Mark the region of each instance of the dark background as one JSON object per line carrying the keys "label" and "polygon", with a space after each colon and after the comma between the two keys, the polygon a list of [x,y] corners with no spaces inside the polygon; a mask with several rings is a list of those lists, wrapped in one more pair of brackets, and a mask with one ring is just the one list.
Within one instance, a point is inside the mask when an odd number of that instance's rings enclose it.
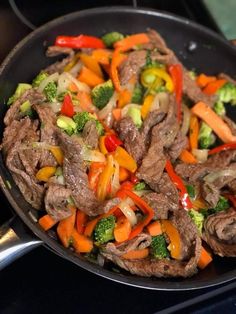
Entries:
{"label": "dark background", "polygon": [[[169,313],[175,312],[194,313],[223,313],[236,313],[236,284],[232,283],[224,285],[219,288],[211,288],[199,291],[173,292],[163,292],[139,289],[118,284],[94,275],[57,256],[46,248],[40,247],[31,252],[3,270],[0,274],[0,313],[91,313],[131,313],[152,313],[183,303],[178,308],[170,309]],[[0,1],[0,62],[19,40],[29,33],[32,29],[58,16],[78,10],[98,6],[111,5],[136,5],[168,11],[183,16],[200,23],[220,33],[220,28],[200,1],[181,1],[154,0],[96,1],[92,0],[82,1],[57,1],[53,0],[22,1],[11,1],[12,8],[7,1]],[[12,210],[1,191],[0,194],[1,207],[0,224],[13,216]]]}

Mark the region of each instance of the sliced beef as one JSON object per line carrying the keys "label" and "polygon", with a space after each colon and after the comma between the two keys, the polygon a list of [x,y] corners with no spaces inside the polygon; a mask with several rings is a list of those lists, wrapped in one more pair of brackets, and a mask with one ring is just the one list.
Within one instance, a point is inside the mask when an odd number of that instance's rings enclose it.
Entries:
{"label": "sliced beef", "polygon": [[85,124],[82,135],[84,141],[90,148],[95,149],[98,147],[99,134],[98,134],[96,126],[96,121],[94,120],[90,120]]}
{"label": "sliced beef", "polygon": [[225,79],[229,82],[235,85],[236,85],[236,80],[230,76],[224,73],[220,73],[218,76],[218,78],[223,79]]}
{"label": "sliced beef", "polygon": [[[13,121],[15,129],[17,126],[17,134],[14,141],[10,147],[7,152],[6,161],[6,165],[10,171],[13,177],[16,184],[19,188],[24,197],[34,208],[41,209],[44,192],[44,187],[38,183],[35,177],[31,173],[33,166],[32,164],[28,165],[29,162],[33,160],[34,164],[34,159],[22,160],[20,153],[22,149],[21,146],[25,147],[27,139],[29,133],[34,129],[34,123],[29,118],[25,118],[20,121],[14,122]],[[31,151],[32,155],[35,152]]]}
{"label": "sliced beef", "polygon": [[231,208],[227,211],[223,211],[213,215],[210,215],[206,220],[204,224],[204,229],[203,238],[212,249],[214,253],[221,256],[236,257],[236,209]]}
{"label": "sliced beef", "polygon": [[49,74],[52,74],[56,72],[61,73],[63,72],[65,66],[70,62],[71,62],[74,57],[75,52],[70,48],[54,46],[49,46],[51,47],[48,47],[46,54],[49,57],[53,57],[58,56],[63,54],[68,56],[61,60],[63,61],[58,61],[49,66],[45,69],[43,71]]}
{"label": "sliced beef", "polygon": [[27,90],[15,101],[13,103],[9,108],[4,118],[4,122],[6,126],[10,125],[13,121],[14,120],[18,120],[22,118],[22,116],[20,112],[20,108],[21,104],[28,100],[31,104],[32,105],[36,105],[41,103],[45,100],[45,96],[40,92],[35,89],[32,88]]}
{"label": "sliced beef", "polygon": [[197,271],[197,263],[199,259],[201,250],[201,240],[198,234],[196,227],[191,220],[186,212],[182,210],[179,210],[170,218],[173,224],[177,227],[180,234],[182,247],[181,252],[181,260],[161,259],[160,260],[149,257],[139,260],[127,260],[122,257],[119,252],[115,251],[113,246],[108,245],[102,253],[106,258],[112,261],[120,267],[132,273],[132,274],[149,277],[151,276],[162,277],[188,277],[194,275]]}
{"label": "sliced beef", "polygon": [[[51,145],[57,145],[57,140],[55,132],[56,128],[55,123],[56,125],[56,115],[48,105],[39,105],[34,107],[39,117],[41,123],[40,130],[40,142],[42,142]],[[57,163],[54,157],[50,151],[46,150],[42,150],[41,153],[40,163],[40,167],[51,166],[55,166],[58,164]]]}
{"label": "sliced beef", "polygon": [[182,151],[186,148],[188,144],[187,137],[185,136],[179,131],[176,137],[174,142],[169,148],[166,152],[167,156],[173,161],[175,161],[180,155]]}
{"label": "sliced beef", "polygon": [[68,199],[71,195],[71,191],[63,186],[64,185],[56,184],[49,184],[48,188],[46,192],[44,202],[45,200],[45,208],[47,212],[55,221],[59,221],[68,217],[71,215],[71,211],[69,207],[68,206]]}
{"label": "sliced beef", "polygon": [[229,183],[228,182],[228,187],[233,194],[236,194],[236,179],[234,180]]}

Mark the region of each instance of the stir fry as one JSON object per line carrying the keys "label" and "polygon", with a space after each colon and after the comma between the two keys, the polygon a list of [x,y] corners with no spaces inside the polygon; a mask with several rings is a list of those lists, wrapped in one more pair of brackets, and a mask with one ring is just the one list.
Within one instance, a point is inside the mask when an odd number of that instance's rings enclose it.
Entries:
{"label": "stir fry", "polygon": [[227,115],[227,109],[236,104],[236,82],[225,74],[197,73],[186,69],[172,50],[168,48],[163,38],[154,29],[143,33],[128,35],[115,32],[105,34],[100,38],[86,35],[57,37],[53,46],[47,47],[47,57],[65,55],[63,59],[42,70],[30,83],[20,83],[7,103],[8,109],[4,118],[5,128],[1,147],[7,166],[24,197],[38,212],[37,223],[47,232],[54,229],[58,240],[63,246],[102,266],[112,262],[121,268],[139,276],[174,277],[188,277],[210,265],[215,255],[236,257],[236,125]]}

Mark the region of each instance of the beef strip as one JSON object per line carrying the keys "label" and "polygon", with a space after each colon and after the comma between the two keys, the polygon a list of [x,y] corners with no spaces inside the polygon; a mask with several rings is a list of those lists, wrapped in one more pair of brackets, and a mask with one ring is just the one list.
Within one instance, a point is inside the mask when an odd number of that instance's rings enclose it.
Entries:
{"label": "beef strip", "polygon": [[45,208],[47,212],[55,221],[59,221],[68,217],[71,215],[71,211],[69,207],[68,206],[68,199],[71,195],[71,191],[63,186],[64,185],[56,184],[49,184],[48,188],[46,192],[44,202],[45,200]]}
{"label": "beef strip", "polygon": [[[57,140],[55,132],[56,128],[55,123],[56,125],[56,116],[54,112],[52,110],[50,106],[46,105],[38,105],[34,107],[39,117],[41,123],[40,130],[40,142],[42,142],[51,145],[58,145]],[[41,153],[40,163],[40,167],[51,166],[56,166],[57,162],[51,152],[47,150],[42,150]]]}
{"label": "beef strip", "polygon": [[[14,123],[14,127],[17,127],[16,137],[14,138],[14,142],[10,147],[7,153],[6,160],[6,165],[10,171],[16,184],[19,188],[24,197],[34,208],[41,209],[44,192],[44,187],[38,183],[35,177],[31,174],[32,164],[29,167],[26,163],[30,161],[25,159],[22,163],[19,152],[22,150],[21,146],[24,146],[28,140],[28,135],[34,128],[34,123],[28,117]],[[25,171],[27,170],[30,174]],[[33,155],[34,152],[31,151]]]}
{"label": "beef strip", "polygon": [[218,76],[218,78],[223,79],[225,79],[229,82],[235,85],[236,85],[236,80],[232,78],[232,77],[224,73],[220,73]]}
{"label": "beef strip", "polygon": [[216,214],[209,216],[204,223],[204,227],[203,238],[207,243],[211,247],[215,254],[217,254],[221,256],[236,257],[236,210],[232,208],[228,209],[230,210],[220,212]]}
{"label": "beef strip", "polygon": [[180,155],[182,151],[186,148],[188,144],[187,137],[182,134],[181,131],[179,131],[176,137],[174,142],[169,148],[166,152],[166,155],[173,161],[175,161]]}
{"label": "beef strip", "polygon": [[85,124],[82,135],[84,141],[90,148],[95,149],[98,147],[99,134],[98,134],[96,126],[96,121],[94,120],[90,120]]}
{"label": "beef strip", "polygon": [[234,179],[234,180],[229,183],[228,182],[228,187],[230,191],[234,194],[236,194],[236,179]]}
{"label": "beef strip", "polygon": [[13,121],[14,120],[18,120],[22,118],[22,116],[20,112],[20,108],[21,104],[28,100],[31,104],[32,105],[36,105],[41,103],[45,100],[45,96],[42,93],[35,89],[32,88],[27,90],[15,101],[13,103],[9,108],[4,118],[4,122],[6,126],[10,125]]}
{"label": "beef strip", "polygon": [[182,210],[178,210],[175,214],[170,217],[170,219],[175,226],[177,227],[180,234],[181,240],[181,260],[161,259],[156,259],[149,257],[139,260],[127,260],[121,257],[119,252],[115,251],[113,246],[109,245],[105,249],[102,253],[106,258],[112,261],[120,267],[132,273],[133,274],[148,277],[152,276],[161,277],[187,277],[191,276],[197,272],[197,263],[199,259],[201,250],[201,240],[198,234],[198,232],[195,226],[186,212]]}
{"label": "beef strip", "polygon": [[75,52],[74,51],[74,50],[70,48],[54,46],[49,46],[51,47],[48,47],[46,54],[49,57],[53,57],[58,56],[63,54],[68,56],[63,59],[61,60],[63,61],[58,61],[49,66],[45,69],[43,71],[49,74],[52,74],[56,72],[61,73],[63,72],[65,66],[70,62],[71,62],[74,57]]}

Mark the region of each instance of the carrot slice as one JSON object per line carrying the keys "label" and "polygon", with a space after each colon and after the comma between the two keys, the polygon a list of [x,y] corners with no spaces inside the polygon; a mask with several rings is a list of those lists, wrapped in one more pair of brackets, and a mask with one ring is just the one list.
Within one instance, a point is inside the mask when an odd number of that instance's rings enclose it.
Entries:
{"label": "carrot slice", "polygon": [[159,221],[156,221],[152,223],[147,226],[147,229],[150,235],[152,236],[156,236],[162,234],[162,232],[161,225]]}
{"label": "carrot slice", "polygon": [[91,113],[95,112],[94,111],[94,106],[92,105],[92,101],[89,93],[88,93],[84,91],[78,91],[77,95],[76,96],[76,97],[79,101],[79,106],[83,111],[87,111]]}
{"label": "carrot slice", "polygon": [[128,240],[131,230],[131,225],[129,221],[126,216],[121,216],[118,220],[114,229],[114,236],[116,241],[118,242],[122,242]]}
{"label": "carrot slice", "polygon": [[209,84],[209,83],[213,82],[217,80],[215,76],[208,76],[204,74],[200,74],[196,79],[196,82],[199,87],[202,88]]}
{"label": "carrot slice", "polygon": [[85,236],[78,233],[75,228],[74,228],[72,232],[72,246],[75,248],[76,252],[81,253],[90,253],[93,248],[93,244],[92,240]]}
{"label": "carrot slice", "polygon": [[117,109],[113,109],[112,112],[113,116],[116,121],[119,121],[121,118],[121,109],[119,108],[115,108]]}
{"label": "carrot slice", "polygon": [[110,69],[110,75],[116,90],[119,92],[121,91],[121,87],[118,72],[118,68],[121,63],[127,58],[127,56],[121,53],[119,53],[121,52],[117,49],[116,48],[113,54]]}
{"label": "carrot slice", "polygon": [[226,123],[222,120],[222,118],[217,115],[208,105],[203,102],[198,102],[191,110],[194,114],[206,122],[213,130],[224,143],[235,142],[236,142],[236,136],[233,135],[230,129]]}
{"label": "carrot slice", "polygon": [[47,214],[45,215],[38,220],[39,225],[46,231],[53,227],[53,226],[58,222],[54,220],[50,215]]}
{"label": "carrot slice", "polygon": [[217,91],[219,89],[228,81],[224,79],[219,79],[217,80],[212,82],[207,85],[203,90],[204,93],[210,96],[211,95],[215,94]]}
{"label": "carrot slice", "polygon": [[131,99],[131,95],[132,96],[130,91],[126,89],[125,89],[121,91],[120,92],[118,98],[118,108],[122,108],[129,103],[130,103]]}
{"label": "carrot slice", "polygon": [[104,82],[104,80],[95,73],[89,69],[87,67],[83,66],[77,79],[82,82],[85,83],[91,87],[93,87]]}
{"label": "carrot slice", "polygon": [[197,159],[193,156],[193,154],[185,149],[185,150],[182,151],[179,157],[179,159],[185,163],[193,164],[197,163]]}
{"label": "carrot slice", "polygon": [[91,237],[96,225],[99,220],[99,218],[96,218],[88,222],[85,228],[84,235],[88,237]]}
{"label": "carrot slice", "polygon": [[198,118],[194,115],[192,115],[190,119],[189,137],[189,140],[191,149],[197,149],[198,147],[198,143],[199,129],[199,125]]}
{"label": "carrot slice", "polygon": [[197,264],[200,269],[204,269],[208,264],[212,262],[212,258],[210,254],[211,253],[208,253],[206,249],[202,247],[201,252],[200,258],[198,262],[198,264]]}
{"label": "carrot slice", "polygon": [[75,207],[71,207],[71,216],[68,217],[60,221],[57,227],[57,232],[58,236],[61,241],[63,245],[63,246],[67,248],[69,246],[72,233],[75,223],[76,213],[76,209]]}
{"label": "carrot slice", "polygon": [[138,259],[142,259],[146,258],[149,254],[149,252],[148,248],[144,248],[146,249],[134,250],[130,251],[122,255],[122,258],[129,260]]}
{"label": "carrot slice", "polygon": [[79,210],[77,211],[76,220],[76,227],[77,231],[79,234],[83,234],[85,229],[85,225],[87,221],[88,216],[83,212]]}

